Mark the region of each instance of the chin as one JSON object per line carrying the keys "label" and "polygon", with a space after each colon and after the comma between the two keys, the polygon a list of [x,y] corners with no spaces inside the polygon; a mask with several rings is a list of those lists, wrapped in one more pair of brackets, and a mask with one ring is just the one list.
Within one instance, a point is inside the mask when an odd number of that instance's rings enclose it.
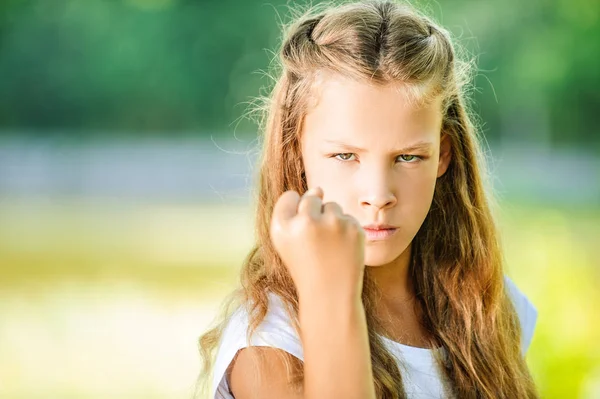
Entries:
{"label": "chin", "polygon": [[379,242],[369,243],[367,242],[365,249],[365,266],[369,266],[373,267],[384,266],[394,262],[396,260],[405,252],[409,249],[409,245],[395,244],[387,243],[383,245]]}
{"label": "chin", "polygon": [[399,257],[401,256],[405,248],[400,251],[398,247],[388,249],[384,248],[371,247],[370,249],[368,245],[365,249],[365,265],[369,267],[375,267],[384,266],[391,263]]}

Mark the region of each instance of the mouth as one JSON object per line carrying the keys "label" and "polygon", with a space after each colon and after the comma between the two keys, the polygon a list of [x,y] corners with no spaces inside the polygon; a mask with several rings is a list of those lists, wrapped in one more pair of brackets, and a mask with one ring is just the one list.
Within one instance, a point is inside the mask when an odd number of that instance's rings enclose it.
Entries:
{"label": "mouth", "polygon": [[389,228],[375,227],[364,227],[365,234],[365,238],[369,241],[377,241],[384,240],[388,239],[394,235],[398,229],[393,227]]}

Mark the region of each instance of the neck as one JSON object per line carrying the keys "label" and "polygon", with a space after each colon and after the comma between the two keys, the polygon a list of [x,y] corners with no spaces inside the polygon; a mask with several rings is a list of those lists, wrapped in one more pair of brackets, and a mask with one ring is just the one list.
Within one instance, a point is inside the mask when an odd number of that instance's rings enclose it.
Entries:
{"label": "neck", "polygon": [[376,284],[381,296],[375,310],[381,324],[382,333],[393,340],[411,346],[426,348],[430,348],[437,345],[430,334],[424,326],[422,309],[415,296],[414,284],[409,275],[409,269],[412,243],[397,259],[387,265],[369,267],[369,273],[372,281]]}

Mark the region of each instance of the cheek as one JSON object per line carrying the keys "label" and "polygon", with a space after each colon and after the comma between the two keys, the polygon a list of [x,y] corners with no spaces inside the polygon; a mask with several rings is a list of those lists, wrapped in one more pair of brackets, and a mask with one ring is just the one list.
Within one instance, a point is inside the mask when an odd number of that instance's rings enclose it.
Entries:
{"label": "cheek", "polygon": [[303,165],[307,184],[308,188],[320,186],[324,189],[323,184],[327,177],[325,172],[326,170],[321,160],[313,156],[303,156]]}
{"label": "cheek", "polygon": [[344,192],[347,195],[348,188],[335,172],[335,168],[333,168],[324,160],[307,158],[305,161],[304,166],[307,185],[309,188],[318,186],[323,189],[325,201],[337,201],[339,199],[344,198]]}
{"label": "cheek", "polygon": [[410,219],[420,219],[417,221],[422,222],[428,212],[432,202],[436,181],[435,174],[426,173],[417,176],[413,176],[409,179],[401,184],[399,190],[399,199],[400,205]]}
{"label": "cheek", "polygon": [[322,188],[324,193],[323,202],[335,202],[339,204],[345,210],[343,211],[348,211],[349,189],[347,185],[340,181],[340,179],[330,179],[326,176],[322,176],[318,181],[319,181],[318,185]]}
{"label": "cheek", "polygon": [[340,205],[344,213],[350,214],[354,216],[354,210],[352,193],[353,191],[348,179],[341,179],[329,169],[329,174],[324,167],[323,169],[309,170],[305,170],[308,188],[318,186],[322,188],[324,193],[323,202],[335,202]]}

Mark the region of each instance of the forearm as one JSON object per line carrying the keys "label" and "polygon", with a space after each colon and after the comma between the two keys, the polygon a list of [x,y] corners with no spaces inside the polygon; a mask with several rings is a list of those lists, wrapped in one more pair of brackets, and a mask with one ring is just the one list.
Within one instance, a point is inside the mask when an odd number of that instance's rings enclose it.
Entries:
{"label": "forearm", "polygon": [[324,295],[312,295],[307,298],[300,297],[299,318],[301,329],[301,337],[304,350],[304,397],[309,399],[318,398],[330,398],[367,399],[375,397],[365,311],[359,295],[345,296],[326,294]]}

